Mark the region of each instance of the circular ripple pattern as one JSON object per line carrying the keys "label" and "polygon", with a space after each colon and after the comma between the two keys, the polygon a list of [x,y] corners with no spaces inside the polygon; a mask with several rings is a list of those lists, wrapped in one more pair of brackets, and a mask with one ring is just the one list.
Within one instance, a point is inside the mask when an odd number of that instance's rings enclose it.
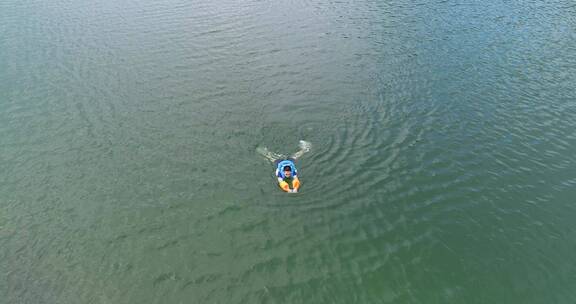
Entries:
{"label": "circular ripple pattern", "polygon": [[[576,181],[576,8],[571,1],[333,1],[329,0],[249,1],[122,1],[5,1],[0,4],[0,274],[0,293],[6,303],[575,303]],[[299,195],[284,195],[274,183],[272,166],[255,151],[260,145],[285,155],[296,151],[300,138],[312,142],[313,149],[297,161],[303,185]]]}

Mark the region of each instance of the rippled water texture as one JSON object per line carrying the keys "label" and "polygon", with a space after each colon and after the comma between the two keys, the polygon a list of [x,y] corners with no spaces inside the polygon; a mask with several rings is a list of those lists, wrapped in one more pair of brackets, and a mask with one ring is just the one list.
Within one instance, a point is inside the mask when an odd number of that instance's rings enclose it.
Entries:
{"label": "rippled water texture", "polygon": [[[569,0],[360,1],[296,0],[281,1],[89,0],[3,0],[0,7],[0,303],[576,303],[576,6]],[[260,146],[284,155],[297,151],[300,138],[312,142],[312,149],[296,162],[303,185],[300,194],[284,195],[275,184],[272,165],[256,151]]]}

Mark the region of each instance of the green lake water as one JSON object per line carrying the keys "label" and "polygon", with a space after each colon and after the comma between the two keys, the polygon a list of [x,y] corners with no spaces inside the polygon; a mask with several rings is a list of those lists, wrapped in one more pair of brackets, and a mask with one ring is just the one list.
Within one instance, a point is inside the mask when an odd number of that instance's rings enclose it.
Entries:
{"label": "green lake water", "polygon": [[[0,303],[459,303],[576,303],[576,6],[572,0],[407,1],[259,0],[69,1],[63,0],[1,1],[0,7]],[[278,188],[273,165],[256,151],[261,148],[287,155],[298,150],[299,139],[309,141],[313,148],[296,161],[302,186],[299,194],[285,194]]]}

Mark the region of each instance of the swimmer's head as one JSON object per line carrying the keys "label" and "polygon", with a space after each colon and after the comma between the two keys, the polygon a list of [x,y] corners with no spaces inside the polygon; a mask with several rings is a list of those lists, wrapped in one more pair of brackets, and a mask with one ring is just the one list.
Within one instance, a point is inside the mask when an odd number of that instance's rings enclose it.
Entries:
{"label": "swimmer's head", "polygon": [[284,174],[287,177],[291,177],[291,168],[290,166],[286,166],[283,168]]}

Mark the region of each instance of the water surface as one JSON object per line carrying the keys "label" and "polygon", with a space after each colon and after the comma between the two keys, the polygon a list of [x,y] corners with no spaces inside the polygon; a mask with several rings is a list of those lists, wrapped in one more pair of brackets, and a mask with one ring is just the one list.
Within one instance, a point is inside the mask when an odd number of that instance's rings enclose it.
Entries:
{"label": "water surface", "polygon": [[[333,1],[327,0],[249,1],[132,1],[4,0],[0,5],[0,293],[6,303],[576,303],[576,206],[576,6],[568,0],[524,1]],[[285,195],[276,187],[271,164],[255,151],[261,146],[285,155],[297,151],[300,138],[311,142],[314,148],[297,162],[303,186],[298,195]]]}

